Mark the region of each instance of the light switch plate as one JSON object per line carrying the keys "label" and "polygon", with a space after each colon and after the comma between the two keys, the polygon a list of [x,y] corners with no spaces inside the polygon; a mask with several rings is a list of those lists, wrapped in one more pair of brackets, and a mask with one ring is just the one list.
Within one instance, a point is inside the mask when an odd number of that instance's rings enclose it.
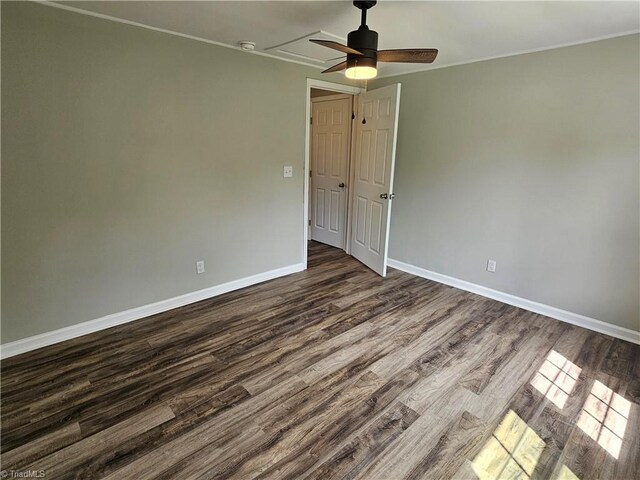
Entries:
{"label": "light switch plate", "polygon": [[284,166],[284,178],[289,178],[293,176],[293,167],[291,166]]}

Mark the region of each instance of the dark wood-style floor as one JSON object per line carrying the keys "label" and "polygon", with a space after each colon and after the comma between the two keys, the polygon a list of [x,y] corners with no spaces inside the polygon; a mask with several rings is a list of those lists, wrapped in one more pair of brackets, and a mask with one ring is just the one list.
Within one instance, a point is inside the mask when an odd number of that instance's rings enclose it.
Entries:
{"label": "dark wood-style floor", "polygon": [[338,250],[318,244],[310,244],[309,270],[141,320],[2,361],[2,470],[44,470],[47,478],[181,478],[326,478],[393,479],[596,478],[637,479],[640,471],[640,347],[392,269],[384,280]]}

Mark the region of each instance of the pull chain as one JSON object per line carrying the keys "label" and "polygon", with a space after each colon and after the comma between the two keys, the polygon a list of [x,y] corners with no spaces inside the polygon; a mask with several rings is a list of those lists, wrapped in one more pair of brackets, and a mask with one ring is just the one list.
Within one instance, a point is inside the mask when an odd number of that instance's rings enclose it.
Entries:
{"label": "pull chain", "polygon": [[[364,81],[364,94],[366,95],[368,83],[368,81],[366,78]],[[364,109],[363,110],[363,116],[362,123],[363,125],[367,123],[365,116]],[[366,10],[363,10],[363,12],[366,12]]]}

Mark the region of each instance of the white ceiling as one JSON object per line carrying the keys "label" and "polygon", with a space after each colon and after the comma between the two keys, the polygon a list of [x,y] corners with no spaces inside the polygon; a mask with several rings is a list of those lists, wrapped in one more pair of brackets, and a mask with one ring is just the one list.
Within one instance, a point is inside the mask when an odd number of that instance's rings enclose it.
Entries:
{"label": "white ceiling", "polygon": [[[425,1],[381,1],[369,12],[368,25],[380,34],[379,48],[439,48],[439,56],[431,68],[424,65],[380,64],[380,76],[390,75],[557,47],[640,31],[640,3],[636,1],[621,2],[609,1],[563,1],[508,2],[460,1],[439,2]],[[87,1],[59,2],[67,6],[233,46],[242,40],[256,41],[258,51],[287,56],[269,48],[321,31],[345,39],[348,32],[359,26],[359,12],[350,1],[322,1],[293,2],[275,1],[145,1]],[[307,56],[323,46],[305,50]],[[326,52],[316,51],[318,56],[327,59]],[[317,67],[319,62],[301,60]],[[302,58],[288,56],[298,61]]]}

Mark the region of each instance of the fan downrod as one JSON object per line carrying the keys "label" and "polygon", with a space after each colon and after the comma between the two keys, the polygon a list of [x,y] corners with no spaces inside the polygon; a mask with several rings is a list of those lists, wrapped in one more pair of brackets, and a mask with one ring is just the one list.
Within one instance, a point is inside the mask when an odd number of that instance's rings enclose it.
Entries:
{"label": "fan downrod", "polygon": [[362,1],[354,0],[353,5],[357,8],[361,10],[361,26],[366,26],[366,22],[367,10],[371,8],[376,5],[377,1],[373,0],[367,1]]}

